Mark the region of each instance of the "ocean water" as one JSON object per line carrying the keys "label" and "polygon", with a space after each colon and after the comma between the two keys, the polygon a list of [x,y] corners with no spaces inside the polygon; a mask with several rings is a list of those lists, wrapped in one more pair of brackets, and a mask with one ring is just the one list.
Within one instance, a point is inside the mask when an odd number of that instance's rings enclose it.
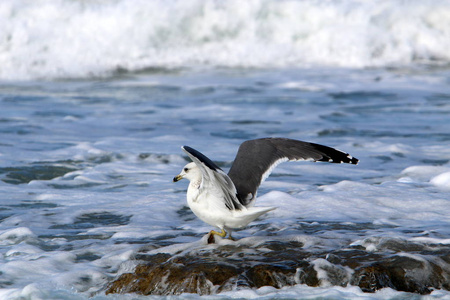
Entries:
{"label": "ocean water", "polygon": [[[446,250],[450,244],[450,51],[450,2],[446,1],[173,1],[49,1],[5,0],[0,3],[0,243],[0,299],[139,299],[136,295],[103,295],[106,284],[128,268],[128,260],[143,247],[164,253],[198,244],[211,227],[195,218],[186,206],[185,194],[187,182],[171,182],[188,160],[179,147],[186,144],[202,152],[227,171],[241,142],[260,137],[286,137],[318,143],[341,149],[360,159],[358,166],[305,162],[280,164],[260,188],[256,205],[279,207],[233,235],[251,245],[266,239],[298,238],[308,247],[327,247],[331,250],[360,245],[368,251],[386,251],[385,241],[418,244]],[[335,287],[326,284],[315,288],[302,285],[286,288],[231,291],[208,298],[403,299],[450,299],[449,291],[436,290],[426,297],[386,289],[370,295],[353,286]],[[443,268],[450,268],[447,262],[438,261]]]}

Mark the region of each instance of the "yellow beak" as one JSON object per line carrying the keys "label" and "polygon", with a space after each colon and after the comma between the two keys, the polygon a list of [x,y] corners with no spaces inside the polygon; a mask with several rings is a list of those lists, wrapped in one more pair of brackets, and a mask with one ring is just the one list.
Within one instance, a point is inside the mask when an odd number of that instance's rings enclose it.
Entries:
{"label": "yellow beak", "polygon": [[180,175],[178,175],[173,178],[173,182],[176,182],[184,178]]}

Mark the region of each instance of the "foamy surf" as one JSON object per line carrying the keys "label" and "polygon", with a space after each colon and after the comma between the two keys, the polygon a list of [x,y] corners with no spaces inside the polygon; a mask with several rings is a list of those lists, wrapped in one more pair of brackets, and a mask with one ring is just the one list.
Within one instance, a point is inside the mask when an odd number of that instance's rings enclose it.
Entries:
{"label": "foamy surf", "polygon": [[411,64],[448,64],[450,60],[450,4],[446,1],[356,1],[281,1],[263,0],[218,2],[205,0],[189,1],[144,1],[140,0],[122,1],[45,1],[5,0],[0,3],[0,16],[2,20],[2,29],[0,33],[0,79],[9,80],[104,77],[120,73],[146,70],[202,67],[273,68],[323,66],[357,68],[371,67],[404,66]]}
{"label": "foamy surf", "polygon": [[[104,295],[109,286],[124,274],[132,273],[140,262],[163,257],[167,267],[211,262],[234,263],[238,272],[230,281],[211,285],[204,280],[201,291],[216,293],[203,297],[211,299],[234,298],[449,299],[448,262],[450,228],[448,187],[449,183],[450,73],[446,66],[417,67],[423,57],[399,68],[391,68],[381,56],[381,68],[264,68],[266,62],[304,66],[300,51],[274,61],[272,50],[268,48],[266,61],[245,51],[223,47],[230,38],[234,44],[261,43],[256,37],[242,35],[252,22],[261,33],[282,24],[289,37],[298,28],[290,21],[288,12],[319,4],[325,14],[331,8],[340,15],[328,20],[331,25],[350,16],[371,15],[368,6],[387,8],[386,15],[398,8],[407,17],[414,11],[419,14],[412,24],[399,13],[388,22],[395,26],[399,20],[416,33],[431,32],[438,26],[445,26],[445,20],[422,31],[417,28],[423,18],[445,14],[445,2],[410,2],[407,9],[399,2],[351,2],[352,6],[336,2],[248,2],[241,8],[237,3],[177,2],[177,10],[164,2],[82,2],[44,2],[4,1],[0,4],[9,32],[25,26],[23,43],[12,51],[2,47],[2,78],[46,78],[110,76],[119,64],[134,71],[157,63],[138,56],[129,66],[135,30],[149,31],[136,12],[129,21],[128,36],[112,21],[104,29],[99,22],[97,30],[108,34],[94,36],[94,20],[122,20],[117,7],[126,15],[133,9],[147,15],[150,4],[161,13],[147,22],[151,28],[159,21],[167,23],[166,10],[175,21],[186,20],[186,28],[199,24],[209,30],[211,11],[216,13],[218,30],[222,28],[220,15],[234,7],[232,22],[239,21],[237,36],[201,41],[199,45],[175,46],[166,42],[167,36],[162,34],[160,60],[165,69],[100,80],[12,81],[0,85],[0,299],[160,299],[164,296],[141,296],[134,294]],[[344,149],[361,160],[357,166],[322,164],[309,162],[281,164],[260,188],[256,205],[278,207],[232,235],[239,241],[219,240],[215,245],[206,245],[206,234],[213,228],[195,217],[186,205],[186,185],[173,185],[172,179],[188,161],[179,150],[181,145],[190,145],[206,154],[227,172],[238,146],[245,140],[267,136],[280,136],[314,142]],[[230,67],[254,61],[257,68],[219,68],[220,64],[200,62],[202,58],[229,61]],[[106,47],[99,42],[94,48],[91,39],[115,35],[118,47]],[[263,14],[251,21],[241,14],[263,7],[278,14]],[[271,281],[269,275],[260,281],[233,280],[243,274],[254,280],[258,274],[273,274],[273,269],[282,274]],[[386,27],[384,14],[369,20],[361,17],[359,21]],[[190,42],[195,31],[186,36],[173,35],[175,40]],[[309,14],[318,20],[325,34],[330,34],[319,14]],[[54,33],[71,28],[72,49],[68,49],[69,35]],[[279,47],[278,36],[269,36],[269,47]],[[193,14],[200,6],[209,14],[193,19]],[[166,66],[183,66],[194,65],[169,73]],[[192,294],[182,293],[179,298],[199,298],[193,289]],[[384,37],[398,34],[398,25],[392,33],[388,27]],[[318,65],[330,66],[326,54]],[[38,22],[31,23],[39,11],[42,15]],[[164,33],[171,33],[174,27],[166,25]],[[160,293],[170,285],[162,281]],[[103,65],[108,56],[113,59],[110,65]],[[46,17],[57,25],[50,29]],[[182,52],[186,59],[173,60]],[[147,49],[149,41],[144,39],[142,49]],[[286,49],[298,46],[285,42]],[[205,44],[217,53],[206,52]],[[194,60],[193,51],[202,55]],[[257,273],[253,267],[262,264]],[[446,32],[443,28],[435,37]],[[343,59],[333,55],[329,59]]]}

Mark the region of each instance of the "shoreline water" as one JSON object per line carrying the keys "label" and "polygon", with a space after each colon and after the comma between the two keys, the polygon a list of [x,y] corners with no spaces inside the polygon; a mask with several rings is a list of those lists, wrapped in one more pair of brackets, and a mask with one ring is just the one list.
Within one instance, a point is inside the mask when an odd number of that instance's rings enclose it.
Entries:
{"label": "shoreline water", "polygon": [[[344,149],[362,161],[358,166],[311,163],[287,163],[280,165],[259,190],[257,205],[279,207],[275,211],[235,234],[239,239],[297,236],[307,245],[324,247],[331,251],[348,247],[362,247],[365,251],[386,252],[382,242],[391,237],[390,245],[409,243],[430,247],[448,247],[449,232],[448,197],[450,155],[448,148],[449,103],[448,71],[401,73],[381,69],[369,70],[292,70],[184,72],[173,74],[145,74],[105,81],[58,81],[14,83],[0,88],[1,98],[0,191],[0,240],[2,255],[1,294],[12,299],[21,297],[83,299],[88,297],[129,299],[135,296],[103,296],[102,287],[126,269],[127,261],[141,249],[162,249],[169,245],[180,246],[200,240],[211,228],[194,217],[185,205],[185,186],[173,186],[171,179],[187,161],[179,147],[186,144],[202,151],[227,171],[239,144],[246,139],[267,136],[281,136],[306,140]],[[301,285],[279,290],[267,288],[231,291],[214,297],[304,297],[312,299],[325,295],[340,298],[356,297],[372,299],[412,297],[389,289],[372,294],[363,293],[354,286],[310,288]],[[436,290],[429,296],[413,296],[419,299],[448,299],[448,291]]]}
{"label": "shoreline water", "polygon": [[[311,254],[302,263],[309,270],[315,269],[324,281],[314,288],[301,282],[293,287],[232,289],[204,298],[409,299],[450,299],[444,284],[427,295],[406,293],[387,288],[367,294],[351,280],[343,287],[325,278],[327,266],[350,272],[340,254],[355,251],[366,257],[391,257],[397,270],[406,261],[433,268],[415,270],[413,276],[428,278],[426,270],[441,268],[443,276],[450,269],[448,256],[441,256],[449,248],[450,129],[450,5],[448,1],[327,1],[263,0],[218,2],[213,0],[177,1],[49,1],[5,0],[0,3],[0,173],[0,299],[141,299],[136,295],[104,295],[107,286],[121,274],[132,271],[136,257],[183,249],[187,254],[229,253],[220,247],[235,247],[245,255],[246,251],[274,255],[277,242],[297,240],[298,251]],[[188,145],[205,154],[227,171],[239,146],[244,140],[264,137],[287,137],[326,145],[347,151],[361,160],[359,166],[331,165],[309,162],[280,164],[259,190],[256,205],[279,207],[235,234],[243,244],[207,246],[200,244],[205,233],[212,229],[194,216],[185,204],[185,185],[170,182],[187,160],[179,146]],[[196,294],[183,294],[180,298],[198,298]]]}

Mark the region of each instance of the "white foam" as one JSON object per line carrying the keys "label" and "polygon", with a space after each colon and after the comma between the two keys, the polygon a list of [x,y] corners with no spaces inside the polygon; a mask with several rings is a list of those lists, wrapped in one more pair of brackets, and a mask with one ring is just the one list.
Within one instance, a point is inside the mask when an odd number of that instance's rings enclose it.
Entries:
{"label": "white foam", "polygon": [[34,233],[28,228],[24,227],[20,227],[18,228],[17,228],[6,230],[0,233],[0,244],[4,245],[17,244],[25,240],[32,239],[36,237]]}
{"label": "white foam", "polygon": [[306,220],[322,220],[344,222],[350,220],[357,222],[369,222],[380,225],[393,225],[397,226],[411,224],[419,221],[432,223],[436,220],[450,222],[447,212],[448,200],[435,196],[422,188],[413,184],[386,182],[380,186],[350,181],[343,181],[336,184],[321,186],[322,191],[301,191],[295,197],[279,191],[273,191],[259,197],[257,205],[271,205],[279,208],[270,214],[277,218],[269,221],[276,224],[284,219],[302,218]]}
{"label": "white foam", "polygon": [[135,0],[106,2],[76,1],[65,0],[40,2],[23,0],[3,0],[0,4],[0,17],[2,21],[0,56],[0,79],[83,77],[109,75],[118,70],[137,70],[152,67],[173,68],[191,66],[274,67],[319,65],[351,67],[402,65],[418,62],[450,62],[449,16],[450,4],[444,0],[425,2],[418,0],[405,2],[399,1],[278,1],[258,0],[248,1],[244,4],[240,1],[217,2],[208,0],[164,2]]}
{"label": "white foam", "polygon": [[320,283],[320,286],[327,287],[332,286],[337,284],[332,280],[336,281],[338,279],[336,278],[333,279],[329,277],[331,273],[332,275],[339,278],[338,281],[341,282],[349,282],[353,273],[352,269],[348,267],[337,265],[331,263],[325,259],[320,258],[312,261],[314,269],[317,273],[317,277]]}
{"label": "white foam", "polygon": [[[353,286],[342,287],[338,286],[332,287],[312,287],[305,285],[297,285],[290,287],[285,287],[280,289],[276,289],[272,287],[263,287],[253,290],[246,289],[230,292],[224,292],[219,294],[220,298],[233,299],[239,298],[250,299],[317,299],[334,299],[338,300],[355,299],[403,299],[407,299],[411,297],[411,293],[406,293],[395,291],[389,288],[382,289],[374,293],[364,293],[359,287]],[[429,299],[446,299],[446,293],[438,290],[432,292]],[[427,299],[426,295],[423,299]]]}
{"label": "white foam", "polygon": [[434,177],[430,180],[430,183],[441,188],[448,190],[450,190],[450,172],[444,172],[446,173],[442,173]]}
{"label": "white foam", "polygon": [[442,166],[432,166],[427,165],[423,166],[411,166],[403,170],[401,173],[402,176],[406,176],[418,181],[427,182],[425,181],[430,181],[441,174],[445,174],[449,169],[448,167]]}
{"label": "white foam", "polygon": [[19,245],[11,249],[5,253],[5,257],[10,258],[10,257],[25,256],[33,255],[44,252],[40,248],[21,242]]}

